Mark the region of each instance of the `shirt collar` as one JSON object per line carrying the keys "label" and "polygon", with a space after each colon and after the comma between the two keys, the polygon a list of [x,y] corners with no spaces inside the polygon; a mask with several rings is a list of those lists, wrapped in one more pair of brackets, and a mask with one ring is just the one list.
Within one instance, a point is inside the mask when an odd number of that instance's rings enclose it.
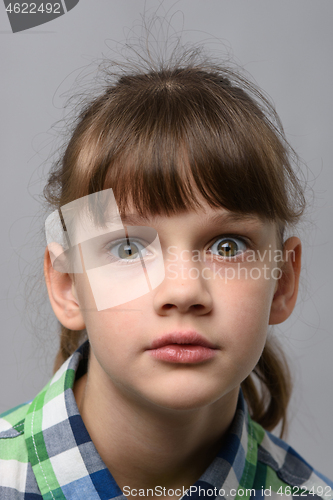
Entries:
{"label": "shirt collar", "polygon": [[[56,499],[73,500],[78,498],[77,492],[80,491],[80,498],[88,498],[92,500],[111,499],[119,497],[125,498],[120,489],[99,455],[86,429],[78,409],[73,392],[74,381],[86,371],[89,352],[89,342],[86,341],[61,367],[46,386],[36,397],[31,404],[25,420],[25,436],[30,461],[40,490],[45,499]],[[223,445],[213,461],[195,484],[191,494],[192,498],[200,497],[195,490],[204,489],[224,489],[226,493],[233,489],[237,490],[240,485],[244,488],[251,488],[254,480],[257,460],[257,444],[242,391],[240,390],[236,412]]]}

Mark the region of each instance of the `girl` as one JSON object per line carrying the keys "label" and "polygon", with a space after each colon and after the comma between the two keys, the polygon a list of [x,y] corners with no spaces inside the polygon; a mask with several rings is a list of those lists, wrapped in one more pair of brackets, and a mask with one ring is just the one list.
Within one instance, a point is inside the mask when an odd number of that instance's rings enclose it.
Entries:
{"label": "girl", "polygon": [[242,77],[225,68],[200,62],[193,57],[142,71],[136,68],[109,84],[103,93],[83,108],[62,158],[52,171],[44,193],[53,210],[46,224],[47,248],[45,253],[44,270],[51,305],[61,325],[61,341],[55,364],[55,376],[34,400],[0,416],[0,499],[109,499],[117,497],[193,497],[250,498],[304,496],[331,500],[333,483],[316,471],[283,441],[269,432],[279,425],[283,436],[291,388],[289,372],[282,353],[267,334],[269,325],[279,324],[289,317],[296,303],[301,263],[301,243],[297,237],[287,235],[304,212],[304,194],[290,163],[292,151],[286,141],[276,113],[262,95]]}

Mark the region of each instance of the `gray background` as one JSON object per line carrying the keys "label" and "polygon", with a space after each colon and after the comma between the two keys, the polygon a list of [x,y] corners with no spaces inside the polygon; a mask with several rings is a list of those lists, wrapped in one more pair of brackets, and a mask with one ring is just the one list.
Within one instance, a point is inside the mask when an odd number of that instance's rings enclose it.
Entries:
{"label": "gray background", "polygon": [[[304,267],[301,293],[296,310],[291,319],[275,330],[289,356],[295,380],[295,387],[290,410],[290,428],[288,440],[309,462],[326,475],[333,477],[333,441],[332,418],[333,409],[332,372],[332,291],[333,275],[331,262],[333,236],[332,109],[333,2],[329,0],[208,0],[181,0],[177,2],[164,1],[164,10],[171,9],[173,28],[183,31],[184,41],[204,42],[215,55],[228,53],[251,74],[258,84],[273,98],[288,138],[307,166],[306,174],[314,196],[308,216],[308,222],[301,234],[304,241]],[[42,266],[43,238],[38,232],[43,224],[39,198],[50,163],[50,153],[59,142],[56,131],[50,126],[62,118],[63,94],[69,91],[83,67],[103,54],[107,54],[129,36],[129,30],[144,10],[156,9],[160,2],[136,0],[81,0],[73,10],[58,19],[28,31],[12,35],[4,7],[0,6],[1,97],[1,184],[1,260],[0,305],[2,322],[0,356],[0,412],[32,398],[50,378],[57,343],[55,322],[47,319],[51,309],[43,303],[43,288],[39,287],[38,274]],[[34,285],[29,292],[30,302],[25,306],[25,283]]]}

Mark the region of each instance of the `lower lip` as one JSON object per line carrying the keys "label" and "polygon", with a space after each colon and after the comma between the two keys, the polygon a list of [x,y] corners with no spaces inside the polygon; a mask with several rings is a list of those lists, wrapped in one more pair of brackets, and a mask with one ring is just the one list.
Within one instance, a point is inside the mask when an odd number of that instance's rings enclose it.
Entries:
{"label": "lower lip", "polygon": [[152,349],[148,351],[152,356],[160,360],[175,363],[197,363],[211,359],[215,356],[215,349],[211,349],[203,346],[184,344],[170,344],[156,349]]}

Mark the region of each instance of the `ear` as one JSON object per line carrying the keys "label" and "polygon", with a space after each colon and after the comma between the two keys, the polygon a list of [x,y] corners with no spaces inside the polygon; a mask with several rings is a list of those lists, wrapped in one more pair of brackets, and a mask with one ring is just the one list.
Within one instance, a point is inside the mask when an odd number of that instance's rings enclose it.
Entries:
{"label": "ear", "polygon": [[281,268],[281,275],[276,284],[276,290],[272,301],[269,324],[273,325],[282,323],[284,321],[291,315],[296,303],[298,292],[299,280],[301,268],[301,243],[298,237],[290,237],[285,243],[283,248],[284,258],[284,262]]}
{"label": "ear", "polygon": [[56,316],[62,325],[71,330],[81,330],[85,328],[85,324],[83,318],[78,302],[72,277],[67,273],[57,272],[52,266],[48,248],[47,247],[44,256],[44,274],[49,297],[51,305]]}

